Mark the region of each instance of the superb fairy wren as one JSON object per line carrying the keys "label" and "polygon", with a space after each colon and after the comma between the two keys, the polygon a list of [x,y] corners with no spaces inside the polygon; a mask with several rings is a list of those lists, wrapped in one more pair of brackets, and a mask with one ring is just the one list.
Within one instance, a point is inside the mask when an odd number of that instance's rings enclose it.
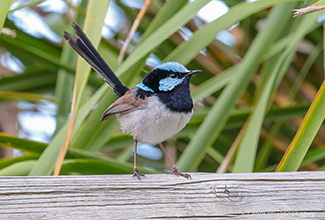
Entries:
{"label": "superb fairy wren", "polygon": [[193,104],[189,88],[191,76],[196,73],[201,72],[201,70],[188,70],[182,65],[176,62],[167,62],[156,67],[134,88],[129,90],[118,78],[103,59],[93,45],[86,35],[78,25],[74,23],[73,27],[79,37],[75,37],[64,31],[64,37],[70,45],[94,70],[100,74],[105,81],[112,87],[118,98],[113,104],[111,104],[103,114],[101,121],[108,120],[111,116],[116,115],[120,123],[122,131],[132,135],[135,143],[134,152],[134,163],[133,176],[135,176],[140,180],[144,175],[138,171],[136,164],[136,157],[138,141],[153,144],[158,144],[161,148],[172,165],[173,169],[167,173],[190,178],[190,175],[179,172],[163,145],[162,142],[182,130],[190,120],[193,113]]}

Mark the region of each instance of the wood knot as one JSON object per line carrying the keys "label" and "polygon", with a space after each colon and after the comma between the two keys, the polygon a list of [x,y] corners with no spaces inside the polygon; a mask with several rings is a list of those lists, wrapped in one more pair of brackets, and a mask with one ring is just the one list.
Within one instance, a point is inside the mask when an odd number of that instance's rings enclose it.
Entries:
{"label": "wood knot", "polygon": [[212,187],[213,193],[214,194],[215,194],[217,198],[224,199],[231,201],[237,201],[241,200],[242,196],[241,191],[238,185],[230,185],[220,184],[216,184]]}

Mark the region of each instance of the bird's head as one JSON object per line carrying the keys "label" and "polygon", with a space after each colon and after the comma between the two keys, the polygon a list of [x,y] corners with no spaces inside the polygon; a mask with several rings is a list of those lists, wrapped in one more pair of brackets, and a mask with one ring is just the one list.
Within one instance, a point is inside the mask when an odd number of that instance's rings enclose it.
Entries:
{"label": "bird's head", "polygon": [[189,70],[185,67],[177,62],[167,62],[156,67],[145,77],[141,83],[136,86],[146,91],[155,92],[155,93],[172,91],[175,88],[185,83],[189,84],[189,81],[192,75],[196,73],[201,72],[201,70]]}

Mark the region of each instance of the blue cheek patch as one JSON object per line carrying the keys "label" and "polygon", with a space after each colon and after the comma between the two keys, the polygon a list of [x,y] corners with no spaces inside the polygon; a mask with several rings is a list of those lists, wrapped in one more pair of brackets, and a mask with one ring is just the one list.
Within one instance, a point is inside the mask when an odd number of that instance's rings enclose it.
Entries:
{"label": "blue cheek patch", "polygon": [[178,85],[182,83],[183,81],[183,77],[182,79],[176,78],[172,78],[168,77],[159,81],[159,90],[162,91],[169,91],[176,87]]}
{"label": "blue cheek patch", "polygon": [[135,86],[145,91],[148,91],[154,93],[154,90],[153,90],[141,82],[141,83]]}

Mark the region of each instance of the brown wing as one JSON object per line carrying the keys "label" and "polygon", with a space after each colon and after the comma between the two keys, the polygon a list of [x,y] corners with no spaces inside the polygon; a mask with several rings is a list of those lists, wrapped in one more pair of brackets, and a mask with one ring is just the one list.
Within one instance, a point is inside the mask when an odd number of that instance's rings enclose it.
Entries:
{"label": "brown wing", "polygon": [[137,88],[136,88],[126,92],[123,96],[119,98],[106,109],[102,116],[101,121],[103,121],[107,120],[112,116],[116,114],[123,113],[125,113],[133,111],[139,108],[147,102],[143,99],[137,99],[134,97],[135,91],[136,93]]}

